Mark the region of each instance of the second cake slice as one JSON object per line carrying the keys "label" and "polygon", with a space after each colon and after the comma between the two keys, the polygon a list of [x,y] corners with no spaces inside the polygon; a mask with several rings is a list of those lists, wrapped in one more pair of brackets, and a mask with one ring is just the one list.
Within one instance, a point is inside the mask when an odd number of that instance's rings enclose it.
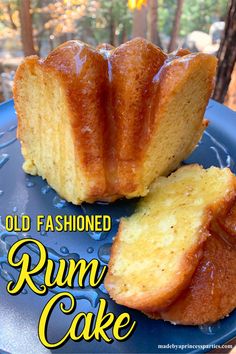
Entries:
{"label": "second cake slice", "polygon": [[117,303],[147,312],[162,310],[172,303],[189,283],[202,255],[204,242],[209,235],[208,227],[212,219],[217,215],[225,214],[232,204],[236,195],[235,177],[228,168],[222,169],[214,167],[204,170],[200,165],[189,165],[181,168],[168,177],[161,177],[157,179],[148,196],[139,202],[136,212],[131,217],[122,219],[119,230],[112,248],[108,274],[105,282],[105,286],[111,296]]}

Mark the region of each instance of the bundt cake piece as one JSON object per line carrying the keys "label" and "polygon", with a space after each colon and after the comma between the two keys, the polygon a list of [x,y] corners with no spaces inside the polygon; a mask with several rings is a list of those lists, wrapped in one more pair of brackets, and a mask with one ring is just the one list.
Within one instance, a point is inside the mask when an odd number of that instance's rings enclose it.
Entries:
{"label": "bundt cake piece", "polygon": [[23,155],[25,159],[23,168],[27,173],[41,175],[65,199],[74,203],[101,201],[112,201],[121,197],[129,198],[146,195],[150,185],[157,176],[168,174],[178,166],[180,162],[190,154],[199,140],[206,125],[203,116],[207,103],[212,91],[217,60],[211,55],[199,53],[189,55],[187,51],[180,51],[169,57],[159,48],[145,40],[137,38],[115,48],[108,45],[102,45],[95,49],[79,41],[70,41],[58,47],[43,60],[35,56],[27,57],[17,70],[14,85],[14,94],[15,106],[18,117],[18,136],[21,142]]}
{"label": "bundt cake piece", "polygon": [[[221,241],[210,241],[206,245],[206,240],[212,237],[208,229],[211,222],[215,217],[225,216],[236,197],[236,178],[227,168],[223,169],[212,167],[206,170],[197,165],[189,165],[179,169],[168,177],[159,177],[152,185],[149,194],[138,203],[137,209],[132,216],[122,219],[112,247],[108,273],[105,282],[105,286],[111,296],[117,303],[146,312],[151,316],[156,316],[175,321],[180,316],[180,323],[184,323],[184,315],[179,315],[184,307],[177,306],[178,316],[164,311],[179,297],[192,281],[194,285],[195,297],[197,302],[197,292],[202,295],[199,289],[205,286],[210,286],[209,272],[199,280],[199,274],[195,271],[202,273],[207,261],[211,262],[215,251],[218,258],[223,252],[220,248]],[[230,266],[233,259],[233,253],[224,245],[225,255],[220,259],[214,259],[216,271],[220,271],[224,259],[229,256],[225,266]],[[185,323],[197,324],[197,316],[191,320],[191,306],[188,307],[189,317],[186,317]],[[232,301],[227,310],[231,311],[235,303],[235,296],[232,296]],[[216,288],[219,288],[218,280],[222,279],[223,273],[216,278]],[[230,280],[235,272],[235,264],[231,271]],[[200,322],[204,322],[207,318],[207,313],[205,318],[200,316]],[[214,314],[226,314],[217,309]],[[221,301],[222,307],[225,300],[227,304],[228,297]],[[211,306],[217,306],[216,300]]]}

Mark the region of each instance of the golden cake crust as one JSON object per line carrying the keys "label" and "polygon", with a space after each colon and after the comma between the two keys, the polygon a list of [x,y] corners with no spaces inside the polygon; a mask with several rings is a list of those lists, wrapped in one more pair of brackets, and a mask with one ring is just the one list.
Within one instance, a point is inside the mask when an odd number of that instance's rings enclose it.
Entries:
{"label": "golden cake crust", "polygon": [[183,255],[181,262],[181,269],[172,280],[165,292],[162,295],[156,288],[152,293],[146,294],[137,293],[135,296],[118,296],[113,293],[113,287],[115,287],[116,278],[113,275],[113,271],[114,263],[122,241],[120,241],[120,236],[123,232],[122,221],[112,246],[109,264],[109,271],[104,284],[112,299],[118,303],[144,312],[152,311],[154,307],[160,309],[165,308],[174,301],[183,290],[187,287],[198,264],[202,256],[203,251],[202,248],[204,242],[207,238],[210,235],[205,226],[208,225],[210,213],[206,213],[204,222],[202,224],[202,230],[199,236],[198,242]]}
{"label": "golden cake crust", "polygon": [[[149,42],[138,38],[137,38],[120,46],[113,51],[109,61],[112,73],[112,77],[110,82],[111,100],[113,109],[110,117],[111,139],[110,144],[114,146],[109,157],[109,161],[116,161],[115,171],[116,181],[118,185],[118,190],[124,190],[130,193],[139,188],[140,182],[140,170],[142,167],[143,154],[149,138],[148,130],[146,128],[147,121],[149,100],[153,90],[152,83],[153,78],[163,65],[167,57],[160,49]],[[112,179],[114,184],[114,176]]]}

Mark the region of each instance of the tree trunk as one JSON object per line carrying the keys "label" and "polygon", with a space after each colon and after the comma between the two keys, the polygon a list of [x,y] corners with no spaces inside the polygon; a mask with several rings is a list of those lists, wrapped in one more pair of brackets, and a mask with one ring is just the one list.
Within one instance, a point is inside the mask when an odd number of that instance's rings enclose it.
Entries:
{"label": "tree trunk", "polygon": [[110,13],[109,30],[109,43],[114,46],[116,46],[116,40],[115,29],[116,31],[115,18],[113,12],[113,0],[110,0],[111,5],[110,6]]}
{"label": "tree trunk", "polygon": [[225,29],[218,53],[218,58],[219,60],[217,74],[215,90],[213,96],[214,99],[222,103],[223,103],[230,83],[231,77],[236,59],[236,44],[235,46],[236,40],[236,0],[229,0],[229,7],[225,24]]}
{"label": "tree trunk", "polygon": [[125,43],[128,39],[126,27],[124,27],[121,34],[121,39],[119,45]]}
{"label": "tree trunk", "polygon": [[137,9],[134,11],[133,22],[132,34],[132,38],[139,37],[146,38],[147,36],[147,6],[143,5],[139,10]]}
{"label": "tree trunk", "polygon": [[[44,40],[45,33],[47,34],[49,46],[50,46],[51,50],[53,50],[53,42],[51,38],[50,40],[50,32],[44,27],[46,22],[50,20],[51,16],[48,12],[42,11],[39,16],[37,16],[34,20],[35,27],[37,28],[37,31],[34,37],[34,43],[37,43],[37,47],[38,55],[41,56],[41,50],[42,44],[45,39]],[[41,9],[44,10],[44,8],[48,6],[50,2],[49,0],[38,0],[36,4],[36,7]]]}
{"label": "tree trunk", "polygon": [[149,0],[149,9],[148,34],[148,39],[153,43],[161,47],[161,42],[158,30],[158,0]]}
{"label": "tree trunk", "polygon": [[20,15],[21,33],[21,37],[24,54],[26,56],[36,54],[35,47],[34,49],[33,35],[32,20],[30,10],[30,0],[21,0],[19,1],[20,7]]}
{"label": "tree trunk", "polygon": [[16,31],[17,27],[13,20],[12,15],[12,11],[10,1],[7,5],[7,10],[11,26],[14,31],[15,29]]}
{"label": "tree trunk", "polygon": [[177,0],[177,6],[174,19],[170,42],[168,48],[168,52],[172,52],[173,50],[177,49],[177,40],[179,33],[180,26],[180,22],[183,6],[184,0]]}
{"label": "tree trunk", "polygon": [[111,45],[116,46],[115,29],[115,21],[113,16],[111,13],[110,23],[109,28],[110,26],[110,37],[109,42]]}

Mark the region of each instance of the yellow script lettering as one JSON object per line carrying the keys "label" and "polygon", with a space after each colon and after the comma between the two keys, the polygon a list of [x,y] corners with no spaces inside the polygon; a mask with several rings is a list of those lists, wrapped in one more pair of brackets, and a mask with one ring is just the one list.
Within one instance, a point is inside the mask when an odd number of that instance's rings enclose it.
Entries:
{"label": "yellow script lettering", "polygon": [[[91,312],[87,313],[82,312],[77,314],[72,321],[71,325],[66,334],[58,342],[52,343],[48,342],[47,333],[48,324],[52,312],[57,304],[59,304],[60,309],[63,314],[71,314],[74,312],[76,305],[76,301],[73,295],[67,292],[64,292],[57,294],[51,298],[44,308],[39,321],[39,337],[43,345],[48,348],[57,348],[63,345],[69,338],[74,341],[78,341],[82,340],[89,341],[93,339],[100,341],[101,339],[108,343],[112,342],[114,340],[105,332],[114,324],[113,337],[120,341],[127,339],[133,332],[136,326],[136,322],[131,323],[130,315],[126,313],[121,314],[116,318],[113,313],[106,313],[107,307],[107,301],[104,299],[100,299],[98,310],[97,317]],[[118,330],[130,326],[127,332],[122,337]],[[67,309],[62,300],[67,298],[70,300],[70,304]],[[83,326],[78,326],[83,322]],[[78,333],[80,327],[80,333]]]}
{"label": "yellow script lettering", "polygon": [[[21,268],[18,279],[16,283],[12,280],[8,282],[7,286],[7,290],[11,295],[17,294],[23,289],[26,284],[37,294],[42,295],[46,293],[47,289],[44,284],[39,285],[39,289],[35,284],[31,277],[37,274],[42,271],[45,265],[47,258],[47,252],[45,248],[39,241],[31,239],[22,239],[13,244],[8,253],[8,262],[11,267],[16,268],[22,267]],[[17,252],[24,246],[29,243],[32,243],[36,245],[40,253],[38,264],[31,269],[31,256],[25,252],[20,259],[16,261]]]}

